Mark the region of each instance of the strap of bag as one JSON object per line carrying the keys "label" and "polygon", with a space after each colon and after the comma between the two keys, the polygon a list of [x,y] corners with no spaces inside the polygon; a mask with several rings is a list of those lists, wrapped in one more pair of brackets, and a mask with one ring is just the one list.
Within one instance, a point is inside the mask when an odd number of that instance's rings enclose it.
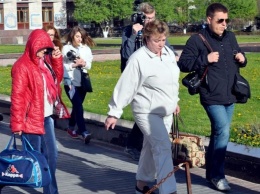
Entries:
{"label": "strap of bag", "polygon": [[[180,115],[178,113],[177,115],[173,114],[173,123],[171,129],[172,139],[177,138],[179,138],[179,126],[178,119],[182,124],[184,127],[185,125]],[[173,136],[176,135],[175,137]]]}
{"label": "strap of bag", "polygon": [[[47,67],[51,73],[54,80],[54,83],[57,84],[57,78],[56,74],[52,68],[47,62],[44,58],[44,61]],[[57,105],[57,103],[61,102],[59,95],[57,95],[56,100],[57,102],[53,105]]]}
{"label": "strap of bag", "polygon": [[[30,143],[29,142],[24,135],[21,135],[22,147],[23,150],[34,150]],[[12,134],[12,135],[5,149],[9,150],[12,143],[13,143],[13,149],[17,149],[16,138],[16,134]]]}
{"label": "strap of bag", "polygon": [[57,84],[57,79],[56,75],[54,71],[51,67],[44,58],[44,62],[51,73],[54,80],[54,83]]}
{"label": "strap of bag", "polygon": [[199,33],[198,35],[199,35],[205,45],[209,51],[213,52],[213,49],[212,48],[206,39],[203,35]]}
{"label": "strap of bag", "polygon": [[176,136],[176,138],[179,138],[179,130],[178,119],[178,115],[174,115],[173,117],[174,119],[173,123],[174,133]]}
{"label": "strap of bag", "polygon": [[[198,35],[199,35],[204,44],[210,52],[213,52],[213,49],[212,48],[206,39],[203,35],[199,33]],[[207,66],[200,80],[201,82],[203,80],[206,75],[208,70],[208,66]]]}
{"label": "strap of bag", "polygon": [[12,134],[11,138],[10,139],[8,144],[7,145],[5,149],[9,150],[12,143],[13,143],[13,149],[17,149],[16,143],[16,139],[15,134]]}

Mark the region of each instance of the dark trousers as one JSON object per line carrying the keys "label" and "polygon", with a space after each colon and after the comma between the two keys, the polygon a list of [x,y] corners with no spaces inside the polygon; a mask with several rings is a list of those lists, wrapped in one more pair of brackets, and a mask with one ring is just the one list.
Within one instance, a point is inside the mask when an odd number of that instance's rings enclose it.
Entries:
{"label": "dark trousers", "polygon": [[69,127],[74,128],[77,123],[78,129],[77,133],[80,135],[87,131],[85,125],[84,115],[83,104],[86,94],[87,93],[80,88],[82,87],[75,87],[75,93],[72,99],[70,99],[69,90],[71,89],[66,85],[65,84],[64,88],[68,97],[70,100],[72,104],[72,109],[71,116],[69,120]]}
{"label": "dark trousers", "polygon": [[139,128],[136,123],[135,123],[132,129],[127,138],[127,143],[126,147],[130,149],[134,149],[134,148],[138,150],[139,151],[141,151],[143,142],[143,134]]}

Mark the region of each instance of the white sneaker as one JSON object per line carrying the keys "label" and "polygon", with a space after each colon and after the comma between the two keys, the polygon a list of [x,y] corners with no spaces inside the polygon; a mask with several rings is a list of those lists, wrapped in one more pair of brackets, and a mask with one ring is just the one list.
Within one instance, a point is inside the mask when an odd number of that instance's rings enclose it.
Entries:
{"label": "white sneaker", "polygon": [[229,185],[227,180],[225,178],[223,179],[211,179],[211,182],[218,190],[223,191],[229,191],[231,189]]}

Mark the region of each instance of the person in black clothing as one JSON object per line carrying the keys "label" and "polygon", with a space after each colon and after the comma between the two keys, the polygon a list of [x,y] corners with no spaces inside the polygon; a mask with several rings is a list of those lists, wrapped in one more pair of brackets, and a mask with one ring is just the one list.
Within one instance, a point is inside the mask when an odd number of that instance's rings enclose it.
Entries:
{"label": "person in black clothing", "polygon": [[[145,25],[149,22],[155,20],[155,13],[156,15],[155,9],[150,3],[146,2],[144,3],[139,4],[137,9],[139,14],[143,14],[145,15],[143,23],[139,23],[139,22],[132,25],[127,26],[123,31],[122,38],[122,43],[120,51],[121,59],[121,72],[123,72],[127,64],[127,61],[130,56],[138,49],[142,46],[142,30],[144,26]],[[130,133],[127,138],[126,147],[125,152],[131,155],[131,157],[135,160],[139,160],[140,152],[142,148],[143,139],[143,135],[136,123],[135,123]],[[169,45],[169,41],[166,41],[166,45],[174,51],[173,47]],[[178,59],[177,57],[178,53],[174,52],[176,56],[176,60]]]}
{"label": "person in black clothing", "polygon": [[237,103],[236,96],[232,93],[232,89],[234,82],[235,74],[238,72],[240,67],[245,67],[247,63],[245,55],[241,50],[238,44],[234,33],[226,30],[229,19],[228,18],[228,9],[223,5],[219,3],[214,3],[209,5],[206,11],[207,22],[207,26],[199,32],[206,38],[214,52],[210,52],[203,43],[198,34],[192,35],[187,42],[178,62],[179,67],[182,72],[187,72],[196,71],[200,74],[202,74],[207,66],[208,68],[207,73],[199,89],[200,101],[210,120],[211,124],[211,132],[209,146],[206,155],[206,180],[211,183],[219,190],[226,191],[231,189],[225,177],[224,171],[225,157],[227,145],[229,141],[230,129],[231,122],[234,109],[234,103]]}

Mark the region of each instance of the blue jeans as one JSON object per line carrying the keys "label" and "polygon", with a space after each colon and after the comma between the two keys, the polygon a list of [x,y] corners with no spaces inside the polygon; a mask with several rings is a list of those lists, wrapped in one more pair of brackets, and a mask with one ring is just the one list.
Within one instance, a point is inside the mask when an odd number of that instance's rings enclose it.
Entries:
{"label": "blue jeans", "polygon": [[87,132],[85,125],[84,113],[83,104],[86,94],[87,93],[80,88],[82,87],[75,87],[75,93],[72,99],[70,99],[69,90],[71,89],[66,85],[65,84],[64,88],[68,97],[70,100],[72,104],[72,109],[71,116],[69,120],[69,127],[70,129],[74,129],[74,128],[77,123],[78,128],[77,132],[80,136],[81,135],[86,132]]}
{"label": "blue jeans", "polygon": [[46,194],[58,194],[58,190],[55,173],[56,171],[56,167],[58,152],[56,141],[56,139],[54,129],[54,123],[53,119],[49,116],[50,117],[45,117],[44,122],[45,134],[43,135],[29,134],[25,134],[26,137],[34,149],[44,154],[48,162],[49,167],[52,180],[49,186],[43,187],[43,193]]}
{"label": "blue jeans", "polygon": [[214,178],[219,179],[225,178],[224,170],[226,150],[228,142],[229,142],[230,131],[230,127],[234,109],[234,104],[230,104],[226,105],[204,105],[204,108],[210,120],[211,124],[211,131],[210,140],[208,148],[206,155],[206,180],[210,180]]}

